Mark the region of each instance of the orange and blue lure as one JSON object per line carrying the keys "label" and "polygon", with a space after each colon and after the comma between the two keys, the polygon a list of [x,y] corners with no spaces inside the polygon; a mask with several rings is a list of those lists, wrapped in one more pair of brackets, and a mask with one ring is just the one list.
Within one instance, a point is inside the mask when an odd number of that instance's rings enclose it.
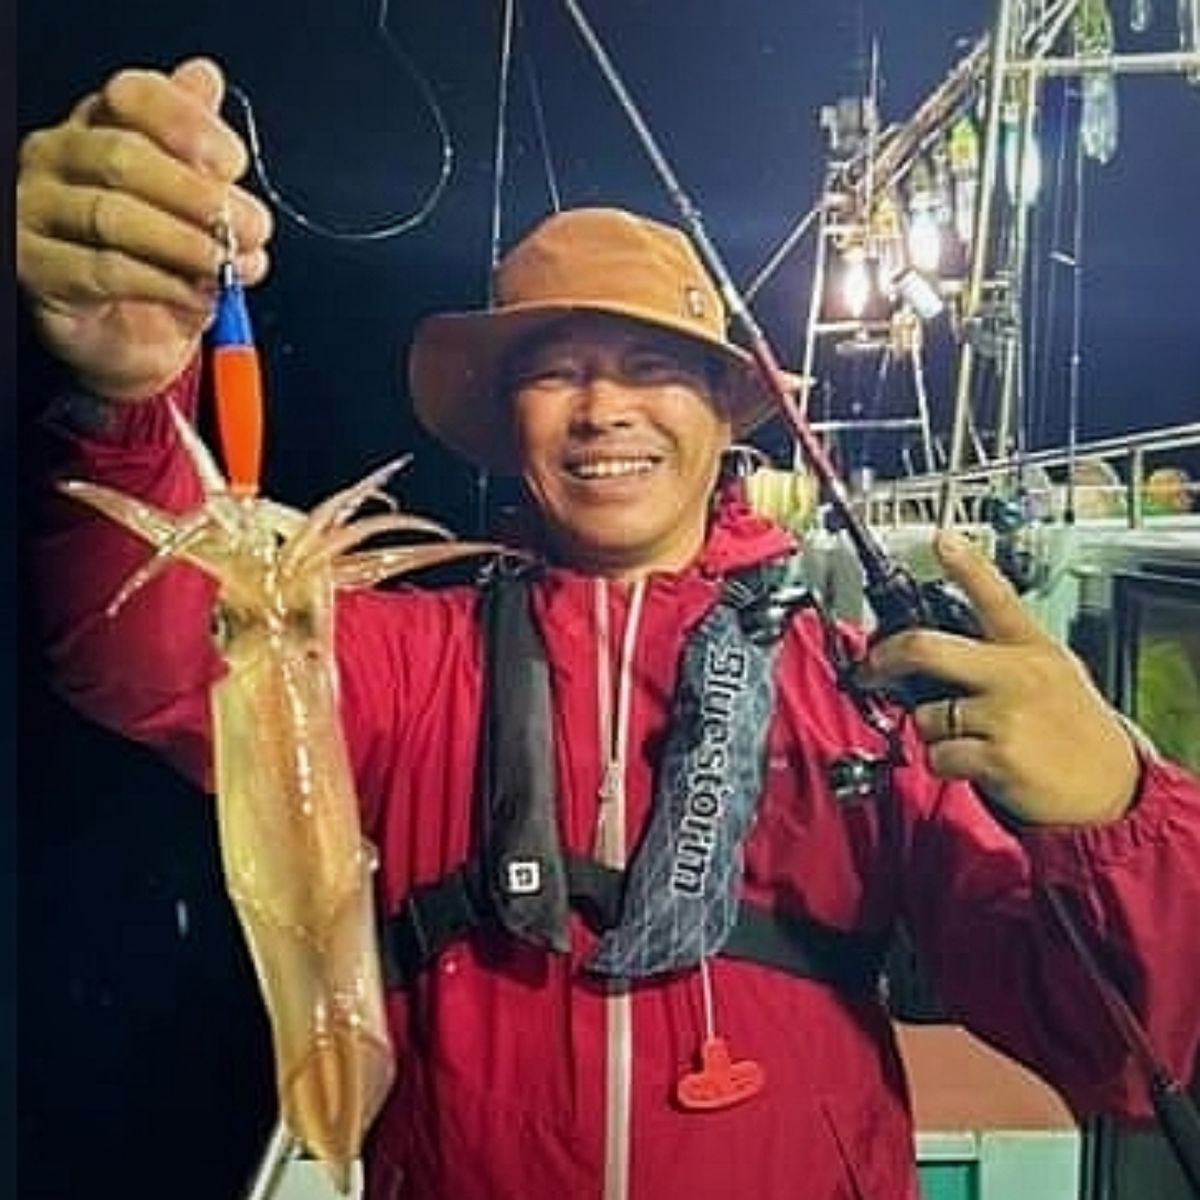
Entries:
{"label": "orange and blue lure", "polygon": [[219,291],[215,321],[209,337],[217,422],[230,489],[235,495],[254,496],[258,492],[261,476],[264,417],[261,367],[254,340],[243,288],[234,264],[235,249],[230,225],[223,221],[221,230],[226,250],[218,272]]}

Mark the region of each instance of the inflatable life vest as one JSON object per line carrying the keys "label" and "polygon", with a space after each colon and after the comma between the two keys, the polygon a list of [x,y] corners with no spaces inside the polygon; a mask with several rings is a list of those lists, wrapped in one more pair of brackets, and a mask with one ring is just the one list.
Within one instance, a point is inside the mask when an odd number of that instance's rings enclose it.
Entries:
{"label": "inflatable life vest", "polygon": [[[470,936],[514,937],[557,953],[569,949],[568,918],[573,909],[600,935],[600,952],[613,943],[609,964],[591,964],[604,974],[623,976],[681,969],[709,954],[748,959],[861,996],[877,990],[890,934],[850,933],[740,899],[740,842],[749,828],[758,799],[773,689],[772,656],[793,611],[813,601],[806,589],[787,585],[780,566],[765,566],[729,575],[716,605],[687,640],[650,822],[624,872],[563,850],[557,833],[549,676],[544,650],[530,612],[528,576],[496,572],[483,588],[481,610],[486,649],[485,717],[477,830],[472,857],[442,879],[413,889],[382,923],[381,947],[388,986],[407,987],[451,943]],[[638,945],[653,940],[657,896],[671,890],[660,865],[646,860],[655,843],[677,847],[690,813],[664,780],[687,781],[689,761],[704,749],[696,727],[715,688],[730,723],[728,769],[720,782],[721,794],[733,797],[711,834],[719,868],[705,874],[705,887],[676,887],[677,907],[663,916],[663,925],[688,925],[696,936],[665,947],[657,958],[634,965],[620,951],[621,930],[627,928]],[[738,677],[754,684],[737,691],[729,684],[733,671],[707,672],[704,665],[738,663],[746,659],[746,669]],[[747,759],[760,763],[757,771],[744,771]],[[503,681],[503,703],[497,702],[498,681]]]}

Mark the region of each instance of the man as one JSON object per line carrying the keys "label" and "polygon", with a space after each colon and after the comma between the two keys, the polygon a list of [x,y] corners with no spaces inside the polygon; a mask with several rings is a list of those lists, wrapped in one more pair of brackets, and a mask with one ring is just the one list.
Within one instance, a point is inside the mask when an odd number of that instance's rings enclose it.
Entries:
{"label": "man", "polygon": [[[1185,955],[1200,900],[1200,785],[1137,747],[1068,653],[1041,634],[998,575],[957,538],[939,544],[945,570],[973,601],[987,636],[980,643],[922,630],[874,646],[865,673],[875,683],[920,670],[957,685],[961,698],[919,706],[895,751],[838,685],[822,621],[807,609],[765,634],[745,591],[794,544],[717,483],[722,452],[767,403],[745,354],[727,342],[720,300],[682,234],[624,212],[599,208],[564,213],[541,224],[504,259],[493,311],[432,317],[417,333],[408,376],[418,415],[445,442],[478,464],[522,475],[537,523],[531,540],[543,559],[484,633],[474,588],[345,595],[338,604],[338,653],[343,714],[367,834],[380,849],[380,906],[395,918],[398,981],[388,997],[400,1077],[371,1138],[368,1193],[372,1198],[621,1197],[916,1197],[911,1128],[902,1070],[875,983],[879,945],[897,918],[908,923],[955,1015],[1051,1077],[1079,1110],[1145,1111],[1145,1089],[1046,907],[1039,885],[1060,886],[1111,956],[1161,1055],[1184,1074],[1200,1040],[1194,968]],[[61,125],[26,141],[20,189],[19,271],[50,348],[73,369],[84,393],[56,407],[65,469],[182,510],[199,494],[166,415],[165,400],[194,407],[198,340],[211,307],[212,221],[228,198],[249,281],[264,273],[268,215],[235,185],[245,154],[216,114],[221,78],[211,63],[187,62],[171,75],[123,73]],[[61,503],[46,534],[47,618],[59,683],[83,711],[158,748],[198,781],[209,777],[206,694],[217,668],[207,640],[208,587],[184,567],[167,573],[110,623],[101,608],[142,555],[121,533]],[[454,928],[432,945],[413,908]],[[1016,834],[996,822],[971,783],[1010,813]]]}

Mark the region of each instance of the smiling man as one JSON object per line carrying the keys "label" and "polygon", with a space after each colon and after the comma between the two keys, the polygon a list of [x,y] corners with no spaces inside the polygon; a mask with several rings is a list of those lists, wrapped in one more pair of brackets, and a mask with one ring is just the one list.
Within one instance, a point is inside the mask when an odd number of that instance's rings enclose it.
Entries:
{"label": "smiling man", "polygon": [[[1079,1111],[1146,1112],[1147,1091],[1043,902],[1046,883],[1068,894],[1168,1065],[1186,1073],[1200,1043],[1193,931],[1200,902],[1200,783],[1134,743],[1071,654],[1042,633],[992,566],[954,538],[939,543],[944,568],[975,605],[985,637],[972,641],[922,629],[881,641],[868,656],[876,680],[919,670],[952,682],[958,695],[919,706],[892,740],[864,720],[830,654],[831,641],[862,647],[854,631],[833,632],[810,608],[764,621],[763,586],[795,543],[719,481],[721,453],[770,407],[747,355],[727,339],[722,302],[682,233],[626,212],[594,207],[551,216],[506,255],[489,309],[428,318],[409,356],[410,393],[427,427],[477,466],[522,477],[540,525],[535,566],[479,587],[339,593],[336,616],[341,715],[367,837],[377,846],[397,1075],[366,1154],[369,1200],[858,1200],[917,1196],[909,1096],[879,981],[881,952],[896,921],[908,925],[955,1017],[1046,1074]],[[269,218],[236,184],[246,151],[219,115],[222,76],[211,62],[189,61],[170,73],[122,72],[60,124],[27,140],[18,190],[18,270],[47,345],[75,373],[76,389],[51,409],[62,473],[110,484],[175,513],[197,505],[202,490],[170,418],[168,402],[194,413],[217,253],[211,221],[229,204],[248,284],[265,272]],[[212,777],[209,693],[219,670],[209,637],[210,589],[191,567],[172,566],[110,620],[105,605],[144,556],[122,531],[64,501],[46,504],[40,554],[49,653],[62,691],[86,714],[157,749],[202,786]],[[1015,819],[998,823],[972,783]]]}
{"label": "smiling man", "polygon": [[709,352],[677,335],[653,333],[620,318],[570,317],[516,350],[506,376],[524,481],[558,555],[625,580],[650,570],[680,570],[697,555],[705,537],[709,498],[715,490],[721,454],[730,443],[730,423],[720,385],[720,371]]}
{"label": "smiling man", "polygon": [[746,354],[726,339],[723,305],[686,238],[677,230],[616,209],[579,209],[550,218],[507,256],[498,269],[492,312],[438,315],[417,331],[408,370],[417,412],[436,434],[471,459],[506,473],[520,473],[543,523],[548,546],[567,561],[630,579],[651,570],[677,570],[692,561],[702,545],[723,453],[735,432],[744,432],[770,411],[770,401]]}

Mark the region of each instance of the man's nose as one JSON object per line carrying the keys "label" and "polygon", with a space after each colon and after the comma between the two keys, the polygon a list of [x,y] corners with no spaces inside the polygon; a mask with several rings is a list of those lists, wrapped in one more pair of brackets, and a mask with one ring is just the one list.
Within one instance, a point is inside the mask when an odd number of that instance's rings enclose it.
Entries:
{"label": "man's nose", "polygon": [[631,423],[635,398],[630,389],[608,374],[594,370],[583,380],[576,397],[572,414],[574,424],[579,428],[601,429],[622,427]]}

